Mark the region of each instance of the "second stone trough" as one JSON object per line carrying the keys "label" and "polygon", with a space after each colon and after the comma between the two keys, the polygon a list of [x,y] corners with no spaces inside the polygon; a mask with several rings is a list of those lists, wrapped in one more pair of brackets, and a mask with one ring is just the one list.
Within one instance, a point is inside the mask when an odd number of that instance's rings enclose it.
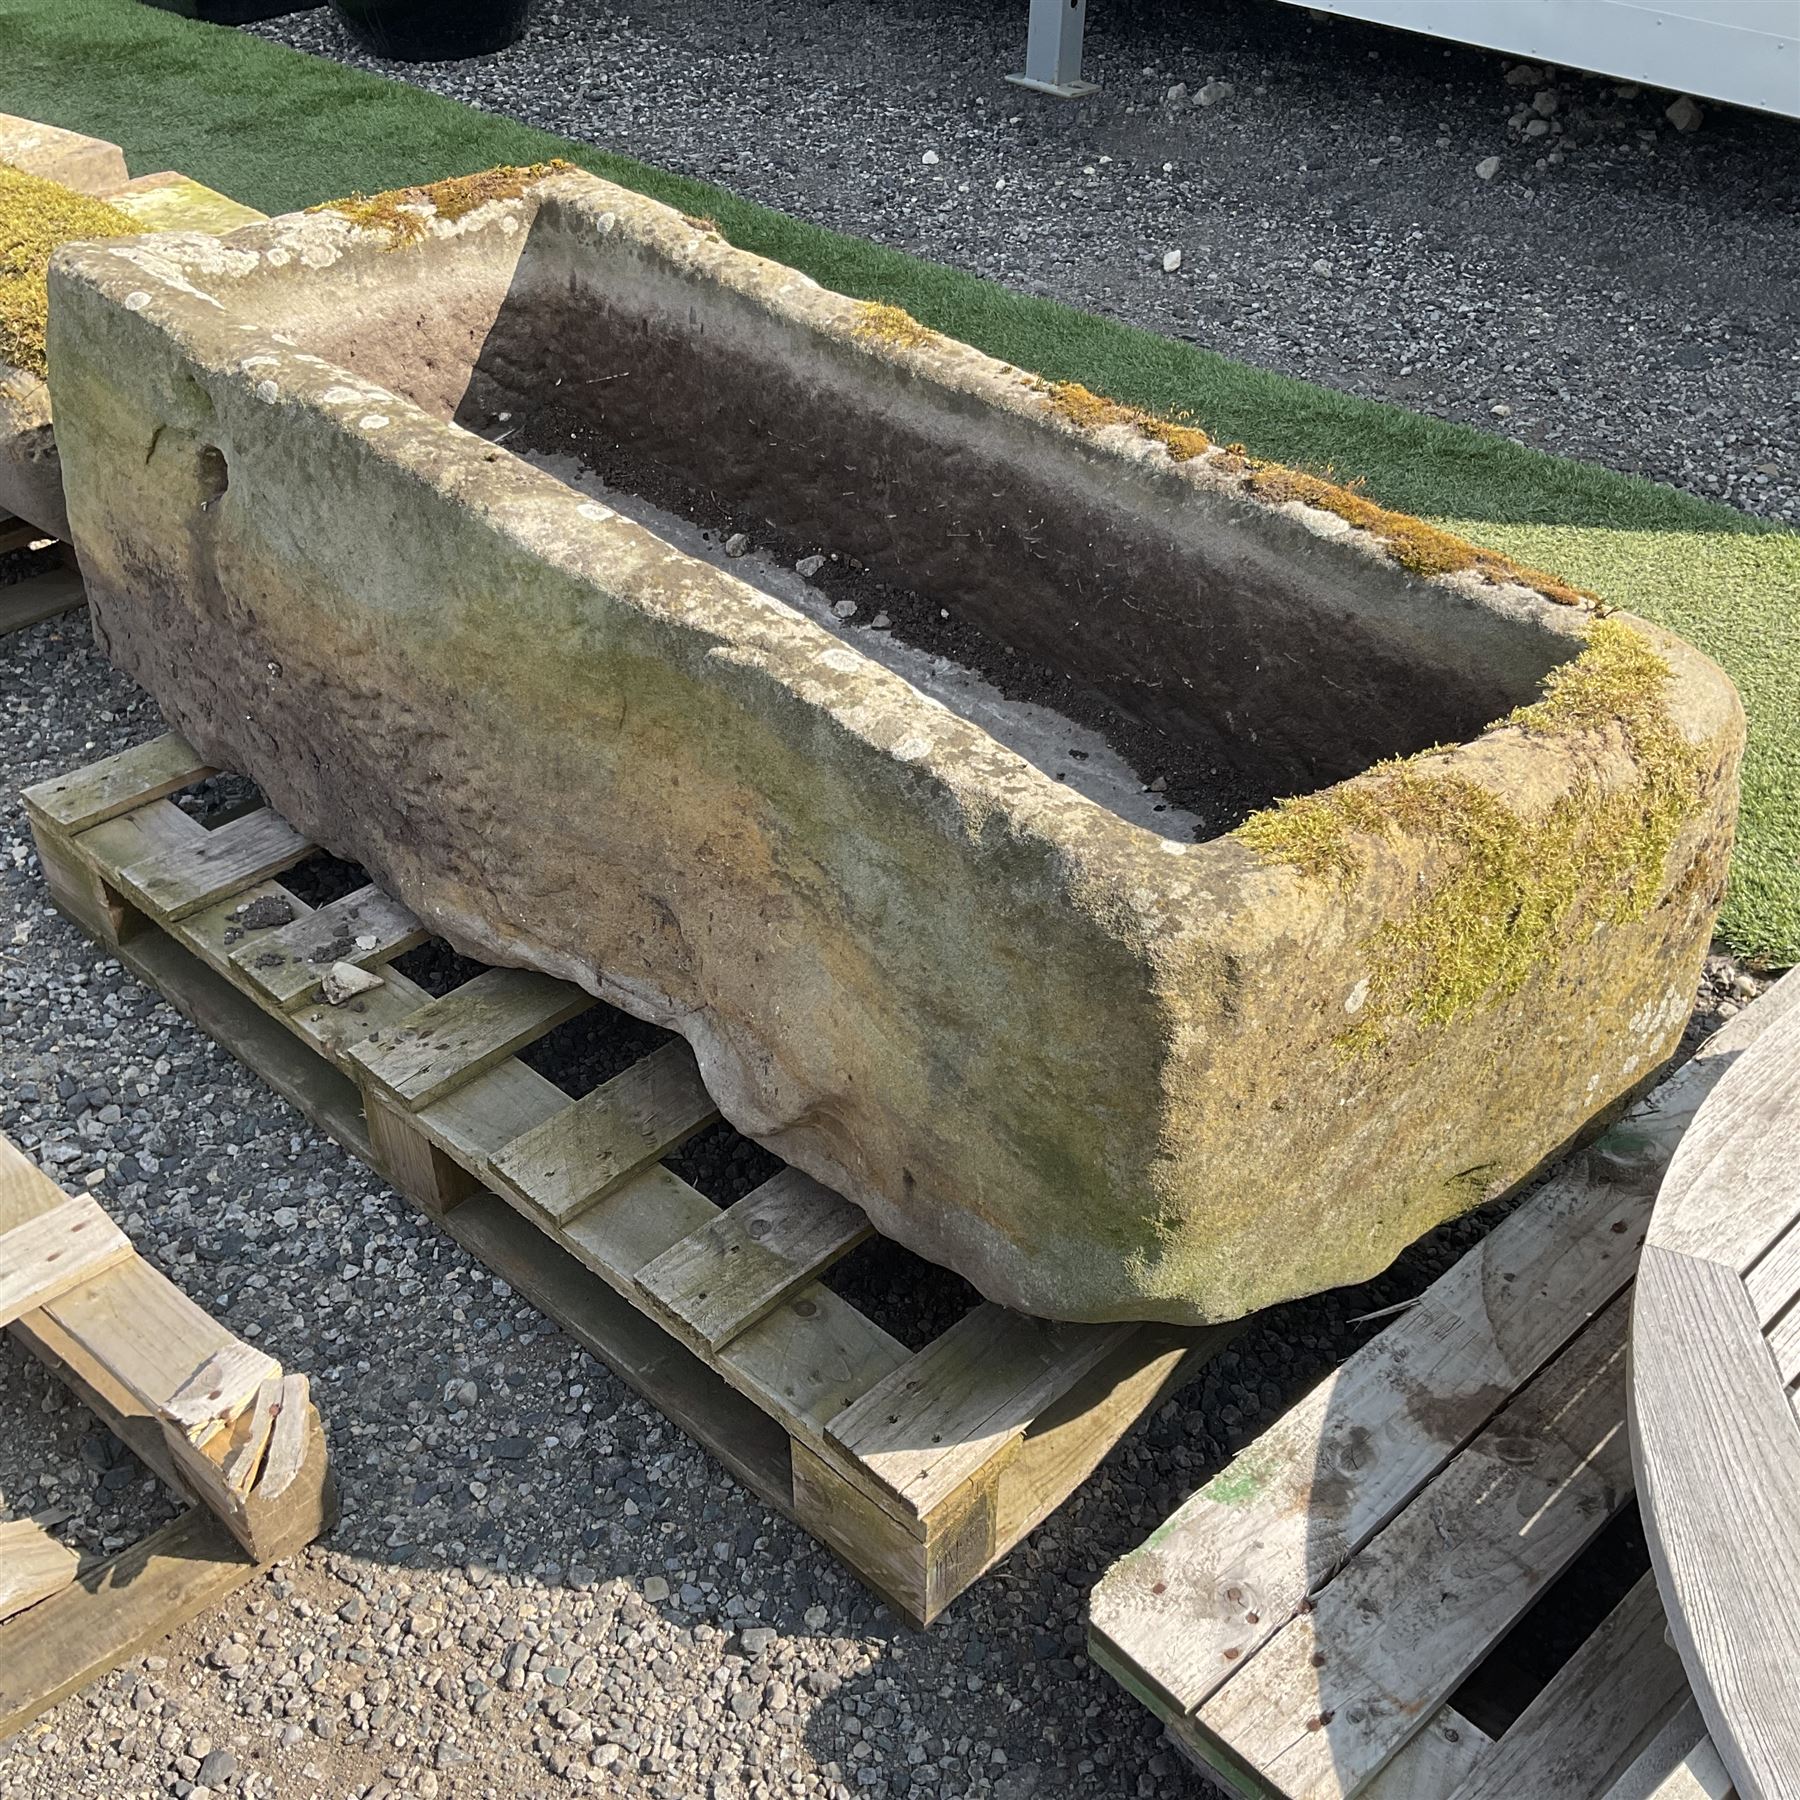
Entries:
{"label": "second stone trough", "polygon": [[727,244],[714,228],[576,170],[501,171],[202,237],[65,249],[51,271],[50,364],[69,510],[101,641],[209,761],[250,774],[303,833],[360,864],[461,949],[561,976],[686,1036],[727,1119],[865,1208],[876,1226],[1012,1305],[1056,1318],[1212,1321],[1372,1273],[1429,1227],[1510,1187],[1644,1082],[1677,1042],[1727,872],[1743,726],[1735,693],[1713,663],[1655,627],[1349,493],[1066,384],[1048,382]]}

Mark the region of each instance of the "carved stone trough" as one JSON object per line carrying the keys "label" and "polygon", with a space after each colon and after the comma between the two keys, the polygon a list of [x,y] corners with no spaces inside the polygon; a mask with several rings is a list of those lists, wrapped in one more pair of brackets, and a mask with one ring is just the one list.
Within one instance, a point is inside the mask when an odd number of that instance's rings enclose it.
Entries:
{"label": "carved stone trough", "polygon": [[[130,179],[122,151],[114,144],[11,115],[0,114],[0,211],[17,200],[4,173],[7,168],[67,192],[103,201],[116,217],[109,219],[105,209],[83,209],[83,216],[97,222],[83,229],[101,234],[172,230],[228,230],[264,216],[174,172],[163,172]],[[36,356],[28,358],[29,366],[8,359],[0,343],[0,514],[11,513],[51,537],[68,537],[45,372]]]}
{"label": "carved stone trough", "polygon": [[72,520],[102,641],[207,758],[250,774],[302,831],[356,861],[463,948],[565,977],[684,1034],[728,1119],[867,1208],[877,1226],[1016,1306],[1057,1317],[1213,1320],[1375,1272],[1425,1229],[1509,1187],[1649,1076],[1679,1038],[1727,868],[1742,726],[1735,694],[1716,666],[1657,629],[1346,493],[1013,367],[730,246],[711,227],[583,174],[509,171],[270,222],[226,236],[66,250],[52,273],[51,360]]}

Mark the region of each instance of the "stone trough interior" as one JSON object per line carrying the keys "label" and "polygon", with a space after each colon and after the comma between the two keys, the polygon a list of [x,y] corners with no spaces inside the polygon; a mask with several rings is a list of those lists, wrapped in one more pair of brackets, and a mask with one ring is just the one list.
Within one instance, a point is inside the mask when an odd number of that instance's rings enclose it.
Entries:
{"label": "stone trough interior", "polygon": [[[890,356],[775,316],[758,296],[687,266],[691,249],[596,233],[591,215],[544,196],[524,231],[482,227],[395,250],[355,251],[326,278],[268,285],[268,323],[298,343],[596,494],[689,553],[717,562],[840,634],[1053,775],[1136,823],[1173,838],[1214,837],[1275,798],[1331,784],[1386,758],[1473,736],[1536,691],[1579,644],[1494,601],[1425,586],[1373,558],[1363,570],[1342,555],[1297,556],[1253,502],[1219,492],[1196,495],[1187,473],[1160,458],[1123,457],[972,396],[958,412],[921,393]],[[410,258],[419,278],[396,283],[390,257]]]}

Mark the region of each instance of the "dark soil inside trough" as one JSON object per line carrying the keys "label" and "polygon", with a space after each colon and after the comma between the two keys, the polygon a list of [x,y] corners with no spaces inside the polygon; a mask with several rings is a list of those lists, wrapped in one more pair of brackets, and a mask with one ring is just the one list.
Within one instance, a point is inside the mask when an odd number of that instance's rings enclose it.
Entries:
{"label": "dark soil inside trough", "polygon": [[716,488],[699,485],[684,472],[617,441],[572,410],[551,404],[482,421],[474,427],[512,452],[575,458],[607,486],[687,518],[721,542],[742,532],[758,551],[788,566],[818,554],[827,560],[808,580],[830,603],[853,602],[856,611],[846,623],[853,632],[869,632],[877,615],[886,614],[895,638],[976,673],[1008,699],[1043,706],[1099,734],[1140,776],[1147,790],[1160,780],[1165,804],[1193,814],[1200,822],[1192,835],[1202,840],[1227,833],[1253,812],[1283,796],[1254,782],[1244,771],[1215,762],[1203,745],[1182,740],[1108,706],[1089,688],[958,616],[955,607],[925,598],[828,543],[803,542]]}

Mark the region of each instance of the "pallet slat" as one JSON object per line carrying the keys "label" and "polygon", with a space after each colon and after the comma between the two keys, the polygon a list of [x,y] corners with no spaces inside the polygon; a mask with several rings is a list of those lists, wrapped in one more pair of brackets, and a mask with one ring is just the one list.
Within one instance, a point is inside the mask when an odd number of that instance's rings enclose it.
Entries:
{"label": "pallet slat", "polygon": [[834,1446],[849,1456],[914,1517],[927,1515],[1024,1432],[1034,1416],[1103,1359],[1135,1327],[1067,1325],[1032,1318],[984,1303],[876,1385],[834,1420],[828,1434]]}
{"label": "pallet slat", "polygon": [[564,1224],[635,1174],[673,1152],[719,1115],[703,1085],[692,1052],[683,1041],[665,1045],[497,1151],[491,1171],[502,1187],[526,1201],[553,1223]]}
{"label": "pallet slat", "polygon": [[375,1041],[355,1045],[349,1052],[363,1076],[405,1110],[412,1111],[431,1103],[594,1004],[592,998],[573,985],[533,971],[495,967],[418,1011]]}
{"label": "pallet slat", "polygon": [[1509,1800],[1528,1792],[1537,1800],[1588,1800],[1608,1792],[1629,1769],[1660,1723],[1688,1694],[1680,1659],[1666,1638],[1666,1621],[1653,1577],[1646,1573],[1503,1735],[1470,1778],[1454,1789],[1453,1800]]}
{"label": "pallet slat", "polygon": [[264,808],[199,835],[191,841],[157,852],[118,869],[116,886],[160,922],[171,923],[239,893],[243,889],[293,866],[313,852],[312,844],[271,810]]}
{"label": "pallet slat", "polygon": [[0,1740],[7,1738],[50,1707],[149,1648],[190,1619],[216,1605],[259,1573],[261,1569],[208,1510],[197,1507],[0,1627]]}
{"label": "pallet slat", "polygon": [[53,778],[25,790],[26,805],[66,833],[78,833],[207,778],[216,772],[198,757],[184,739],[174,734],[164,734],[69,775]]}
{"label": "pallet slat", "polygon": [[288,923],[260,933],[231,949],[230,960],[241,977],[273,1005],[283,1008],[303,1004],[318,995],[325,972],[337,961],[363,967],[385,961],[428,941],[431,934],[411,911],[371,884]]}
{"label": "pallet slat", "polygon": [[0,1326],[9,1325],[23,1313],[48,1304],[75,1286],[135,1254],[129,1241],[92,1197],[83,1195],[66,1199],[0,1233]]}
{"label": "pallet slat", "polygon": [[54,568],[0,588],[0,636],[26,628],[86,604],[85,590],[79,572],[69,568]]}
{"label": "pallet slat", "polygon": [[1285,1792],[1311,1800],[1350,1800],[1403,1745],[1617,1509],[1631,1490],[1631,1466],[1623,1423],[1627,1303],[1621,1298],[1527,1389],[1315,1597],[1310,1608],[1286,1623],[1196,1714],[1198,1726]]}
{"label": "pallet slat", "polygon": [[862,1210],[797,1170],[787,1169],[651,1262],[637,1276],[637,1285],[680,1335],[716,1351],[872,1234]]}
{"label": "pallet slat", "polygon": [[58,1593],[75,1579],[80,1559],[74,1551],[57,1540],[31,1518],[0,1522],[0,1623]]}

